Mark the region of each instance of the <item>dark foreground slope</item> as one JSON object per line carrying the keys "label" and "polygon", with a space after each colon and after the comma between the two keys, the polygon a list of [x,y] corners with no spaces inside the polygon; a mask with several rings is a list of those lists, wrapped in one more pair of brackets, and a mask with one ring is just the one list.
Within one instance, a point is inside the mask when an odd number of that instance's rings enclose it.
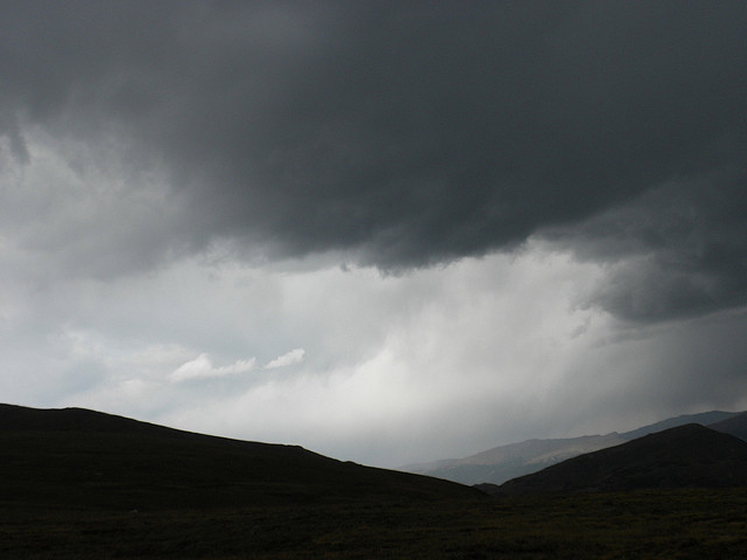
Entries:
{"label": "dark foreground slope", "polygon": [[471,490],[445,481],[341,463],[295,447],[250,443],[193,434],[82,410],[40,411],[0,406],[0,558],[18,560],[178,560],[191,559],[238,560],[407,558],[414,560],[494,559],[587,560],[602,558],[676,558],[683,560],[747,558],[747,488],[720,490],[664,490],[615,494],[517,495],[498,500],[475,498]]}
{"label": "dark foreground slope", "polygon": [[427,500],[475,498],[477,491],[457,484],[432,478],[358,465],[325,457],[299,447],[241,441],[196,434],[82,409],[42,410],[0,404],[0,499],[3,503],[63,507],[94,507],[123,510],[224,507],[269,504],[314,503],[345,500],[376,499],[423,499]]}
{"label": "dark foreground slope", "polygon": [[732,436],[695,424],[690,424],[645,436],[621,445],[576,457],[545,469],[539,472],[508,481],[497,489],[500,494],[595,491],[608,492],[633,490],[637,489],[747,486],[747,443]]}

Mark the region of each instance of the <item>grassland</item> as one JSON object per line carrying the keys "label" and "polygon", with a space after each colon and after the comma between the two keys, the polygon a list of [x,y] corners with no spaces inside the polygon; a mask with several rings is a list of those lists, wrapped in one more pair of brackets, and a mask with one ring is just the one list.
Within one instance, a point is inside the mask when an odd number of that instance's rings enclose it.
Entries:
{"label": "grassland", "polygon": [[720,559],[747,558],[747,488],[716,490],[643,491],[620,494],[585,494],[569,496],[542,496],[460,501],[409,502],[405,501],[347,501],[334,504],[147,511],[119,511],[107,509],[42,509],[6,504],[0,515],[0,558],[27,559],[146,559],[203,558],[230,560],[245,558],[268,559],[314,558],[327,559],[359,558],[466,559]]}
{"label": "grassland", "polygon": [[238,441],[179,431],[80,409],[47,411],[0,404],[0,560],[54,560],[293,559],[627,559],[747,559],[747,488],[638,491],[602,494],[595,493],[519,495],[491,498],[471,488],[442,480],[342,462],[297,447]]}

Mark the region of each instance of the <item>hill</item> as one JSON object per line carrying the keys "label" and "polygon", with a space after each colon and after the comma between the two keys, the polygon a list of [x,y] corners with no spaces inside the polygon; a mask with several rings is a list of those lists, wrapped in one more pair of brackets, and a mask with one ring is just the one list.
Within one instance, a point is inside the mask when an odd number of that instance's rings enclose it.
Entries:
{"label": "hill", "polygon": [[636,439],[652,433],[659,432],[671,428],[693,423],[707,426],[739,415],[739,412],[715,411],[710,411],[701,413],[682,415],[670,418],[630,431],[621,434],[625,439],[630,440]]}
{"label": "hill", "polygon": [[532,493],[604,491],[608,492],[644,489],[747,486],[747,443],[732,436],[695,424],[689,424],[645,436],[624,444],[576,457],[538,472],[509,481],[500,486],[498,493],[502,495]]}
{"label": "hill", "polygon": [[498,447],[460,459],[455,459],[409,466],[404,469],[409,471],[451,480],[465,484],[475,484],[483,482],[502,482],[528,473],[537,471],[568,458],[625,442],[618,434],[614,433],[603,436],[586,436],[562,439],[534,439]]}
{"label": "hill", "polygon": [[747,411],[740,414],[710,425],[708,427],[717,431],[729,434],[739,438],[747,442]]}
{"label": "hill", "polygon": [[250,558],[259,560],[294,559],[405,558],[439,560],[459,558],[571,558],[578,560],[649,557],[695,559],[747,558],[746,517],[747,488],[664,490],[610,494],[581,493],[515,495],[496,500],[480,499],[476,491],[448,482],[334,461],[298,447],[245,442],[191,433],[85,410],[34,410],[0,405],[0,558],[76,560],[83,558],[172,560],[185,558],[219,560]]}
{"label": "hill", "polygon": [[295,446],[242,441],[193,433],[82,409],[41,410],[0,404],[0,496],[4,503],[61,507],[102,507],[118,509],[154,509],[188,507],[216,507],[373,499],[404,499],[427,500],[475,498],[477,491],[448,481],[338,461]]}
{"label": "hill", "polygon": [[539,471],[549,466],[576,456],[621,444],[654,432],[690,423],[697,423],[705,425],[739,416],[736,412],[711,411],[688,415],[682,415],[644,426],[628,432],[557,439],[534,439],[496,447],[464,458],[443,460],[404,466],[402,470],[441,478],[471,485],[482,483],[501,484],[513,478]]}

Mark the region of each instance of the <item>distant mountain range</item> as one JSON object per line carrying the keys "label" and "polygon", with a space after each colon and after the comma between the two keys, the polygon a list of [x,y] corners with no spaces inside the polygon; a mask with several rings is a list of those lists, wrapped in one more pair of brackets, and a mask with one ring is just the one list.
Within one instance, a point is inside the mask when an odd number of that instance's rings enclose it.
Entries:
{"label": "distant mountain range", "polygon": [[623,444],[641,437],[668,429],[693,423],[710,426],[719,431],[732,434],[743,439],[747,439],[747,413],[715,411],[674,417],[627,432],[558,439],[534,439],[497,447],[460,459],[448,459],[427,463],[414,464],[400,468],[405,471],[432,476],[471,485],[483,483],[501,484],[511,479],[539,471],[553,465],[577,456]]}
{"label": "distant mountain range", "polygon": [[125,418],[77,408],[45,410],[0,404],[0,499],[5,506],[13,504],[46,508],[103,508],[148,510],[245,506],[250,505],[280,505],[350,501],[473,499],[482,495],[476,490],[444,480],[339,461],[295,446],[242,441],[187,432]]}
{"label": "distant mountain range", "polygon": [[747,442],[730,435],[696,424],[688,424],[641,437],[621,445],[578,456],[535,473],[513,479],[500,486],[480,485],[481,490],[497,495],[561,492],[618,492],[631,490],[700,487],[730,487],[747,485]]}

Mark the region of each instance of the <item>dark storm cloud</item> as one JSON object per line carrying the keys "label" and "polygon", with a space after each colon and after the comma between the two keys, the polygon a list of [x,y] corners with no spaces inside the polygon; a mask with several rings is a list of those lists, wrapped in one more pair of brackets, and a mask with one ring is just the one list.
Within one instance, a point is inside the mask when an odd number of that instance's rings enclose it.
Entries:
{"label": "dark storm cloud", "polygon": [[[516,246],[533,233],[550,232],[602,260],[633,253],[649,260],[621,268],[615,282],[599,294],[599,302],[622,316],[646,321],[745,303],[745,155],[747,147],[747,6],[742,2],[374,2],[272,3],[230,2],[23,2],[2,2],[0,124],[17,156],[27,157],[22,130],[36,123],[62,134],[93,141],[110,133],[119,136],[136,165],[165,165],[173,185],[188,200],[193,244],[224,237],[264,246],[275,255],[301,255],[332,250],[351,251],[362,262],[390,269],[405,269]],[[661,302],[658,311],[646,303],[651,298]]]}
{"label": "dark storm cloud", "polygon": [[633,201],[594,216],[582,224],[545,230],[545,237],[573,249],[583,258],[611,263],[610,281],[602,284],[592,298],[619,317],[635,321],[646,321],[693,316],[724,308],[739,307],[745,304],[747,281],[747,177],[744,170],[735,167],[690,178],[677,178],[645,193]]}

